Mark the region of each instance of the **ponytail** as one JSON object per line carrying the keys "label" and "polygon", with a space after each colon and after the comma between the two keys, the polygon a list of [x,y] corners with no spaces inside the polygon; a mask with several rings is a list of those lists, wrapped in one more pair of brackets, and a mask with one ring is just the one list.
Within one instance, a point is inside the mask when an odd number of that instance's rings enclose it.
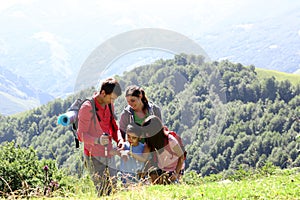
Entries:
{"label": "ponytail", "polygon": [[148,100],[145,94],[145,91],[142,89],[140,89],[140,90],[142,94],[142,96],[141,100],[143,104],[143,111],[146,112],[144,111],[149,110],[149,105]]}

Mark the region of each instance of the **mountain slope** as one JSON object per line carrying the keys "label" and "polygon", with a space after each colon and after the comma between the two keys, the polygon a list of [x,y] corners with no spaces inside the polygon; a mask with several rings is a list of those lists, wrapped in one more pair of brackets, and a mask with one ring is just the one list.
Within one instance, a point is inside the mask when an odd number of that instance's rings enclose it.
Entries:
{"label": "mountain slope", "polygon": [[282,81],[288,80],[294,85],[300,85],[300,74],[292,74],[278,71],[274,70],[269,70],[260,68],[256,68],[256,70],[258,77],[262,79],[265,78],[271,78],[273,76],[277,79],[275,80]]}
{"label": "mountain slope", "polygon": [[53,97],[47,93],[43,92],[37,90],[32,86],[23,78],[12,73],[11,71],[0,66],[0,96],[1,100],[0,109],[0,113],[3,115],[9,115],[31,109],[40,105],[44,104],[53,99]]}

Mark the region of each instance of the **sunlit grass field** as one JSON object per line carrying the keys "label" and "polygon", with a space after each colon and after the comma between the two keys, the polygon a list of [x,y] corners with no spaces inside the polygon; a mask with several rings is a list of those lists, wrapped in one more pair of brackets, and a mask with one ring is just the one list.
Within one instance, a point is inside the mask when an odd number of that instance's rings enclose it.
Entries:
{"label": "sunlit grass field", "polygon": [[267,78],[271,78],[273,76],[279,81],[289,80],[292,84],[293,85],[295,85],[300,84],[300,74],[294,74],[288,73],[272,70],[263,69],[259,68],[255,68],[256,73],[257,71],[258,78],[263,79]]}
{"label": "sunlit grass field", "polygon": [[[187,173],[182,179],[181,183],[169,185],[145,185],[141,184],[137,185],[133,185],[127,188],[118,187],[113,195],[101,197],[97,197],[92,182],[82,184],[78,181],[76,192],[72,194],[64,194],[67,196],[61,197],[53,197],[50,199],[82,199],[86,200],[97,199],[103,199],[112,200],[118,199],[122,200],[141,199],[157,200],[190,199],[244,199],[272,199],[293,200],[300,199],[300,170],[297,168],[289,170],[271,170],[266,172],[257,173],[253,173],[242,170],[238,170],[236,174],[228,179],[223,179],[221,174],[207,177],[202,177],[195,173]],[[33,198],[37,200],[42,198]],[[47,199],[44,196],[43,199]]]}
{"label": "sunlit grass field", "polygon": [[185,184],[164,186],[160,185],[144,187],[138,187],[126,192],[119,193],[107,199],[178,199],[300,199],[300,175],[296,176],[280,176],[275,176],[266,177],[254,180],[254,179],[238,181],[226,181],[210,182],[206,183],[204,182],[198,185],[189,185]]}

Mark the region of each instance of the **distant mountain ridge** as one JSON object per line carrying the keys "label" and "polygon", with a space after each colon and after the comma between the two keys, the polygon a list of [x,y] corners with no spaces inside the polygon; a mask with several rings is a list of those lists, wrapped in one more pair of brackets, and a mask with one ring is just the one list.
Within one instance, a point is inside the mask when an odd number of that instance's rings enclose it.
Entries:
{"label": "distant mountain ridge", "polygon": [[[68,29],[50,29],[46,31],[40,28],[40,22],[32,23],[33,16],[41,15],[42,10],[31,10],[23,5],[18,5],[7,10],[0,15],[0,22],[4,24],[9,20],[12,27],[21,27],[23,31],[7,31],[4,26],[0,33],[3,38],[0,42],[0,65],[10,69],[11,73],[15,74],[15,78],[5,76],[9,73],[2,74],[1,81],[1,96],[7,105],[0,105],[0,114],[14,113],[27,110],[28,106],[43,104],[52,96],[59,97],[64,97],[74,92],[74,85],[82,64],[96,47],[116,34],[131,30],[132,27],[119,28],[114,26],[106,32],[100,29],[91,29],[97,26],[91,21],[86,21],[83,29],[75,23],[68,23]],[[274,15],[270,14],[270,18],[257,16],[253,9],[247,13],[242,10],[233,13],[209,28],[202,28],[196,24],[192,28],[179,25],[177,31],[196,41],[205,51],[211,59],[219,61],[227,59],[235,63],[239,62],[244,65],[253,65],[258,68],[270,69],[290,73],[300,73],[300,58],[299,54],[300,38],[300,17],[299,6],[285,12]],[[163,54],[151,56],[148,54],[141,53],[137,55],[125,55],[123,61],[114,69],[111,64],[107,70],[112,74],[121,72],[120,68],[127,70],[138,63],[146,64],[149,60],[159,57],[166,58]],[[18,18],[14,18],[12,14],[20,10],[29,13],[30,17],[23,20],[21,24]],[[11,106],[12,102],[18,103],[20,107],[16,110]],[[16,75],[21,75],[27,82],[21,79]],[[185,32],[185,28],[193,30]],[[43,4],[36,1],[37,5]],[[106,23],[111,24],[111,20]],[[68,30],[72,30],[71,34]]]}
{"label": "distant mountain ridge", "polygon": [[227,22],[226,25],[220,23],[217,28],[202,36],[196,39],[202,46],[211,58],[213,60],[227,59],[233,62],[239,62],[245,65],[255,65],[255,67],[268,69],[291,73],[299,73],[300,69],[300,58],[299,54],[300,38],[300,14],[299,9],[294,9],[271,18],[251,20],[240,24],[239,19],[233,21]]}
{"label": "distant mountain ridge", "polygon": [[0,67],[0,96],[1,100],[0,109],[0,113],[3,115],[9,115],[25,111],[46,103],[55,98],[46,92],[39,91],[29,84],[29,82],[24,78],[13,73],[9,70],[1,66]]}

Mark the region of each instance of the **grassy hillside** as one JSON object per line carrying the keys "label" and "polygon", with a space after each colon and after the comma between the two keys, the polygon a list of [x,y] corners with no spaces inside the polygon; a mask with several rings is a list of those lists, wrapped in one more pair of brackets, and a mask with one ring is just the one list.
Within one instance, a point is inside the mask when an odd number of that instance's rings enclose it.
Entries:
{"label": "grassy hillside", "polygon": [[[184,182],[179,184],[167,185],[133,185],[126,188],[119,187],[115,193],[110,196],[103,197],[100,199],[122,199],[126,200],[132,199],[151,200],[158,199],[162,200],[187,199],[279,199],[292,200],[299,199],[300,193],[299,187],[300,183],[300,178],[299,169],[285,170],[278,170],[269,166],[271,168],[264,168],[268,171],[262,171],[259,173],[252,173],[248,171],[240,170],[230,179],[224,179],[220,176],[216,176],[202,177],[192,173],[187,174],[184,178]],[[68,194],[64,193],[70,199],[78,199],[89,200],[97,198],[92,185],[91,182],[78,182],[77,184],[78,190],[74,193]],[[66,196],[60,197],[56,192],[55,199],[65,199]],[[43,199],[51,199],[49,198],[43,197]],[[38,200],[42,198],[34,198]]]}
{"label": "grassy hillside", "polygon": [[254,179],[235,181],[226,180],[222,181],[204,182],[194,185],[188,185],[184,184],[180,185],[173,185],[167,186],[159,185],[146,187],[134,188],[134,190],[123,192],[106,199],[169,199],[233,199],[299,199],[300,193],[299,189],[300,179],[299,173],[293,175],[275,175]]}
{"label": "grassy hillside", "polygon": [[258,78],[262,79],[269,78],[273,76],[279,81],[289,80],[293,85],[300,84],[300,74],[293,74],[277,71],[273,70],[269,70],[260,68],[256,68],[255,71],[257,72]]}

